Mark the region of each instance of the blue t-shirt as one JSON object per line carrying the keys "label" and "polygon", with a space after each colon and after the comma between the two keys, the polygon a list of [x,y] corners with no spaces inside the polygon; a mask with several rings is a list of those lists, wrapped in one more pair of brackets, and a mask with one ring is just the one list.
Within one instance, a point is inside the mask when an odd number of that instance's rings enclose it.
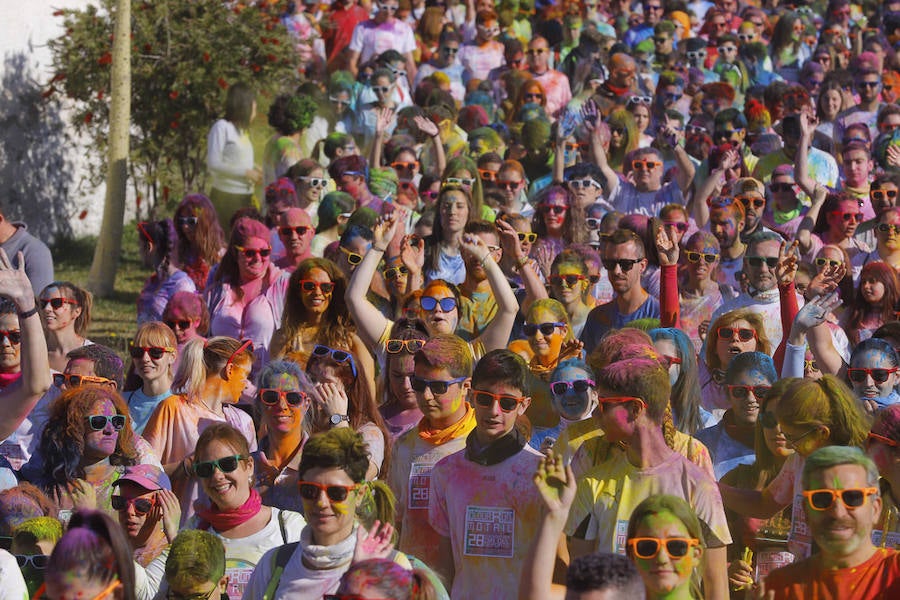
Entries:
{"label": "blue t-shirt", "polygon": [[585,326],[579,339],[584,343],[584,349],[587,355],[591,353],[607,331],[622,328],[632,321],[647,318],[660,318],[660,307],[657,299],[650,295],[632,314],[622,315],[619,311],[615,299],[607,303],[594,308],[588,315]]}
{"label": "blue t-shirt", "polygon": [[159,403],[174,394],[169,390],[160,395],[151,397],[143,393],[141,388],[127,393],[126,398],[132,420],[132,428],[136,434],[141,435],[151,415]]}
{"label": "blue t-shirt", "polygon": [[695,434],[695,438],[706,446],[709,451],[713,465],[716,478],[718,479],[739,465],[743,464],[750,465],[754,463],[756,459],[754,449],[746,446],[729,435],[725,427],[724,419],[711,427],[706,428]]}

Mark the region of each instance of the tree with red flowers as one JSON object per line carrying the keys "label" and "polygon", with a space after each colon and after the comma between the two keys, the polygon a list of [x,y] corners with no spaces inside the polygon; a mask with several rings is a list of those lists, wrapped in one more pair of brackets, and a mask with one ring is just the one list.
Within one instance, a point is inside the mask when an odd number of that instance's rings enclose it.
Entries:
{"label": "tree with red flowers", "polygon": [[[139,203],[143,200],[152,208],[160,201],[179,198],[185,190],[204,190],[206,138],[210,125],[222,114],[226,90],[233,82],[247,81],[263,94],[273,95],[295,87],[299,79],[297,55],[276,11],[217,0],[132,0],[131,23],[131,132],[128,174]],[[55,72],[44,95],[61,95],[72,105],[75,130],[89,138],[97,159],[90,177],[98,184],[105,174],[105,156],[110,128],[110,93],[115,0],[100,0],[87,8],[58,10],[55,14],[64,20],[65,34],[50,42]]]}

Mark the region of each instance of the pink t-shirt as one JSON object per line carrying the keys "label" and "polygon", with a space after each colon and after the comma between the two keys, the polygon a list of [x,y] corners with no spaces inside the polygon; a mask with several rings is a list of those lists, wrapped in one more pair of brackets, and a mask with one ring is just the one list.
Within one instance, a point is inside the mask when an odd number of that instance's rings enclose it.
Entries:
{"label": "pink t-shirt", "polygon": [[350,51],[360,52],[359,64],[364,64],[385,51],[393,49],[403,55],[412,52],[417,48],[413,31],[409,25],[402,21],[396,20],[380,24],[373,20],[369,20],[359,24],[355,27],[349,46]]}
{"label": "pink t-shirt", "polygon": [[468,70],[472,79],[486,80],[491,70],[495,68],[499,67],[505,63],[503,44],[495,40],[492,40],[482,47],[475,44],[466,44],[461,47],[459,53],[459,61],[467,71]]}
{"label": "pink t-shirt", "polygon": [[400,531],[399,549],[406,554],[413,556],[432,566],[437,563],[438,535],[428,522],[428,511],[432,470],[435,464],[443,458],[464,449],[466,437],[460,436],[440,445],[434,445],[422,439],[417,432],[419,427],[415,426],[400,437],[393,447],[391,467],[387,482],[397,498],[396,511],[396,521],[399,525]]}
{"label": "pink t-shirt", "polygon": [[[255,429],[251,418],[246,412],[229,405],[223,406],[224,417],[212,412],[200,402],[190,402],[182,395],[173,395],[162,401],[152,414],[144,430],[143,436],[160,458],[163,465],[181,461],[195,451],[197,441],[201,433],[212,424],[226,422],[241,431],[247,439],[251,452],[255,452],[257,448]],[[181,468],[172,476],[172,490],[181,501],[182,515],[182,525],[194,514],[194,501],[205,495],[196,477],[186,478]]]}
{"label": "pink t-shirt", "polygon": [[534,76],[534,80],[539,82],[544,89],[546,94],[546,112],[550,118],[555,119],[563,108],[568,104],[572,97],[569,81],[566,75],[556,70],[551,69],[538,76]]}
{"label": "pink t-shirt", "polygon": [[520,452],[498,464],[485,466],[469,461],[462,450],[441,460],[432,469],[428,512],[430,524],[439,535],[450,538],[455,568],[455,573],[451,593],[452,598],[487,598],[497,600],[517,598],[522,564],[536,536],[543,503],[532,478],[542,456],[526,445]]}

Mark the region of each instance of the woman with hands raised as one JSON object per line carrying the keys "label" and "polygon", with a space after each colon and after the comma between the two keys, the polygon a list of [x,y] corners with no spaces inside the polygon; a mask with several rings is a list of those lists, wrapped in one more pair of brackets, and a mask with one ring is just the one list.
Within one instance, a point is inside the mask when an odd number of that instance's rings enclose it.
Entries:
{"label": "woman with hands raised", "polygon": [[[365,294],[389,244],[398,234],[398,222],[392,214],[377,221],[374,230],[373,244],[351,277],[345,298],[350,313],[359,328],[359,334],[368,347],[374,348],[378,357],[383,357],[393,322],[382,315],[378,309],[366,299]],[[460,236],[460,246],[477,258],[484,269],[498,308],[495,316],[475,340],[471,342],[474,357],[478,358],[488,351],[506,347],[519,305],[501,269],[484,242],[476,236]],[[455,285],[442,280],[433,280],[424,287],[420,300],[423,320],[430,334],[455,332],[459,323],[460,305],[461,299]],[[402,241],[401,256],[409,271],[410,290],[421,283],[421,269],[424,264],[423,239],[410,236]]]}

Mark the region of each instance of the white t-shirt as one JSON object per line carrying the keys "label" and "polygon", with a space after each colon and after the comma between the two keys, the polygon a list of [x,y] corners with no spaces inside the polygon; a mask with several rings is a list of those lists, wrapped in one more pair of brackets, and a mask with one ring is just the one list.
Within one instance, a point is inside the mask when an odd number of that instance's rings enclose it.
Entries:
{"label": "white t-shirt", "polygon": [[247,132],[241,132],[230,122],[224,119],[220,119],[214,123],[208,135],[207,167],[211,178],[211,187],[227,193],[236,194],[252,194],[253,186],[245,173],[254,167],[254,157],[252,143]]}
{"label": "white t-shirt", "polygon": [[392,22],[378,23],[372,19],[358,24],[354,29],[349,46],[350,51],[360,52],[359,64],[364,64],[384,52],[391,49],[398,51],[402,55],[412,52],[416,49],[415,37],[412,28],[407,24],[395,18]]}

